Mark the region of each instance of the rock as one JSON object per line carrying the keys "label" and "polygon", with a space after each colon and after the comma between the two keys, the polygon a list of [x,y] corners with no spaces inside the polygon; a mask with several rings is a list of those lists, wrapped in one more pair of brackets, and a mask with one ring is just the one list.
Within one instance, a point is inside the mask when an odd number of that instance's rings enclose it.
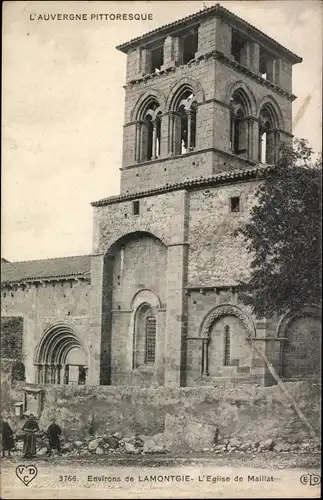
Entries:
{"label": "rock", "polygon": [[244,443],[240,445],[240,450],[244,451],[248,450],[251,446],[251,444],[247,442],[248,443]]}
{"label": "rock", "polygon": [[218,428],[214,425],[194,420],[184,414],[177,416],[166,414],[165,421],[165,430],[164,435],[165,441],[170,449],[173,449],[177,451],[180,449],[186,449],[197,451],[201,451],[205,448],[210,448],[217,440],[218,432]]}
{"label": "rock", "polygon": [[279,443],[274,446],[274,451],[279,452],[286,452],[290,451],[290,445],[286,443]]}
{"label": "rock", "polygon": [[152,439],[147,439],[144,443],[143,450],[145,453],[149,453],[154,447],[155,449],[156,444],[154,440]]}
{"label": "rock", "polygon": [[96,454],[98,455],[102,455],[104,454],[104,450],[100,447],[97,447],[96,450]]}
{"label": "rock", "polygon": [[37,453],[37,455],[42,456],[47,454],[48,452],[48,448],[46,447],[44,447],[40,449]]}
{"label": "rock", "polygon": [[128,453],[134,453],[136,450],[135,446],[132,444],[128,442],[126,442],[124,446],[125,451]]}
{"label": "rock", "polygon": [[267,439],[267,440],[260,444],[260,446],[263,450],[270,451],[273,449],[274,445],[274,443],[272,439]]}
{"label": "rock", "polygon": [[226,449],[226,447],[225,447],[221,444],[217,445],[214,446],[214,450],[223,450],[223,448]]}
{"label": "rock", "polygon": [[76,448],[80,448],[82,447],[84,443],[81,441],[74,441],[74,445]]}
{"label": "rock", "polygon": [[211,450],[209,448],[205,448],[204,447],[203,452],[208,452]]}
{"label": "rock", "polygon": [[253,449],[257,449],[259,447],[260,443],[259,441],[256,441],[252,443],[252,447]]}
{"label": "rock", "polygon": [[117,449],[119,446],[120,441],[115,437],[113,436],[108,436],[104,438],[104,443],[111,449]]}
{"label": "rock", "polygon": [[95,439],[91,441],[88,444],[88,450],[91,451],[95,451],[97,447],[98,447],[100,443],[100,439]]}
{"label": "rock", "polygon": [[113,434],[113,438],[114,437],[120,440],[123,438],[123,434],[120,432],[116,432]]}
{"label": "rock", "polygon": [[236,438],[232,438],[230,441],[230,445],[233,447],[241,447],[239,446],[243,443],[241,441]]}

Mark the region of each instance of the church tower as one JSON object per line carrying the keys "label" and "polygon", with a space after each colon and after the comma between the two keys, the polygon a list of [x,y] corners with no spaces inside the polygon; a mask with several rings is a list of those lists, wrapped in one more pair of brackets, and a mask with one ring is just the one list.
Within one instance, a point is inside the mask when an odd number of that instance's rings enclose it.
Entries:
{"label": "church tower", "polygon": [[281,361],[280,342],[268,342],[272,327],[256,321],[245,307],[237,302],[234,286],[248,271],[248,256],[242,242],[233,236],[234,229],[247,218],[262,171],[277,161],[280,144],[292,142],[292,65],[301,62],[300,58],[257,29],[218,4],[116,47],[126,55],[127,63],[120,195],[94,202],[94,236],[91,278],[93,308],[96,312],[92,327],[94,335],[101,344],[101,355],[95,361],[101,370],[101,384],[177,387],[175,386],[238,382],[268,383],[268,375],[261,359],[257,359],[245,340],[247,336],[257,340],[257,345],[267,354],[278,371]]}

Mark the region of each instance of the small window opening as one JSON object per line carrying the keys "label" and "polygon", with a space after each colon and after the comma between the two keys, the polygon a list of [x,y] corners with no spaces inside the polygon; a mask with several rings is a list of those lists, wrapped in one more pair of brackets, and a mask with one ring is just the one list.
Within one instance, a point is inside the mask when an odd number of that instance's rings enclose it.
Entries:
{"label": "small window opening", "polygon": [[273,82],[274,80],[274,59],[264,50],[260,48],[259,63],[259,71],[262,77],[263,78],[269,81]]}
{"label": "small window opening", "polygon": [[151,50],[151,71],[149,72],[153,73],[159,70],[163,64],[163,46],[162,46]]}
{"label": "small window opening", "polygon": [[247,42],[240,33],[236,32],[233,29],[232,32],[231,53],[234,58],[235,61],[241,64],[245,64],[246,63],[245,59],[245,55]]}
{"label": "small window opening", "polygon": [[133,215],[139,215],[140,211],[140,202],[138,200],[133,202]]}
{"label": "small window opening", "polygon": [[230,364],[230,328],[227,324],[224,329],[224,366],[229,366]]}
{"label": "small window opening", "polygon": [[190,61],[195,58],[195,55],[198,49],[198,35],[197,30],[193,30],[189,35],[184,37],[183,40],[183,63],[184,65],[188,63]]}
{"label": "small window opening", "polygon": [[233,212],[240,212],[240,197],[234,197],[230,198],[230,211]]}

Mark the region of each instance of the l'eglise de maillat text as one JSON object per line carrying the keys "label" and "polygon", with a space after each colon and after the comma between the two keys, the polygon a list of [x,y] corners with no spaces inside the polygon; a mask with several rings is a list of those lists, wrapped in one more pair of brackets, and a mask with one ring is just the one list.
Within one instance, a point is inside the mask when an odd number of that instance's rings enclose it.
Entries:
{"label": "l'eglise de maillat text", "polygon": [[[263,482],[274,482],[274,477],[262,475],[261,476],[249,475],[245,478],[242,476],[229,477],[208,475],[201,474],[195,478],[189,475],[139,475],[137,478],[138,482],[157,482],[155,483],[186,482],[194,481],[203,482],[219,483],[240,482],[244,482],[246,478],[248,482],[254,482],[258,483]],[[87,479],[88,482],[121,482],[122,478],[118,476],[97,476],[89,475]],[[125,479],[129,482],[134,482],[135,478],[129,476]]]}

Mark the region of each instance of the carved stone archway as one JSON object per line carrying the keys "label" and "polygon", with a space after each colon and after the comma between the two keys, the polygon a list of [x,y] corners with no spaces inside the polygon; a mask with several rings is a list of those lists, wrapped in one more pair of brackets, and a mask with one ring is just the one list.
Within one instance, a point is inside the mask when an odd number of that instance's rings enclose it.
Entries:
{"label": "carved stone archway", "polygon": [[248,332],[248,336],[255,337],[256,333],[255,325],[250,317],[246,313],[236,306],[228,304],[226,305],[221,305],[209,312],[204,321],[202,325],[201,334],[202,338],[209,338],[210,334],[211,327],[216,320],[221,317],[226,316],[235,316],[240,319],[243,324]]}

